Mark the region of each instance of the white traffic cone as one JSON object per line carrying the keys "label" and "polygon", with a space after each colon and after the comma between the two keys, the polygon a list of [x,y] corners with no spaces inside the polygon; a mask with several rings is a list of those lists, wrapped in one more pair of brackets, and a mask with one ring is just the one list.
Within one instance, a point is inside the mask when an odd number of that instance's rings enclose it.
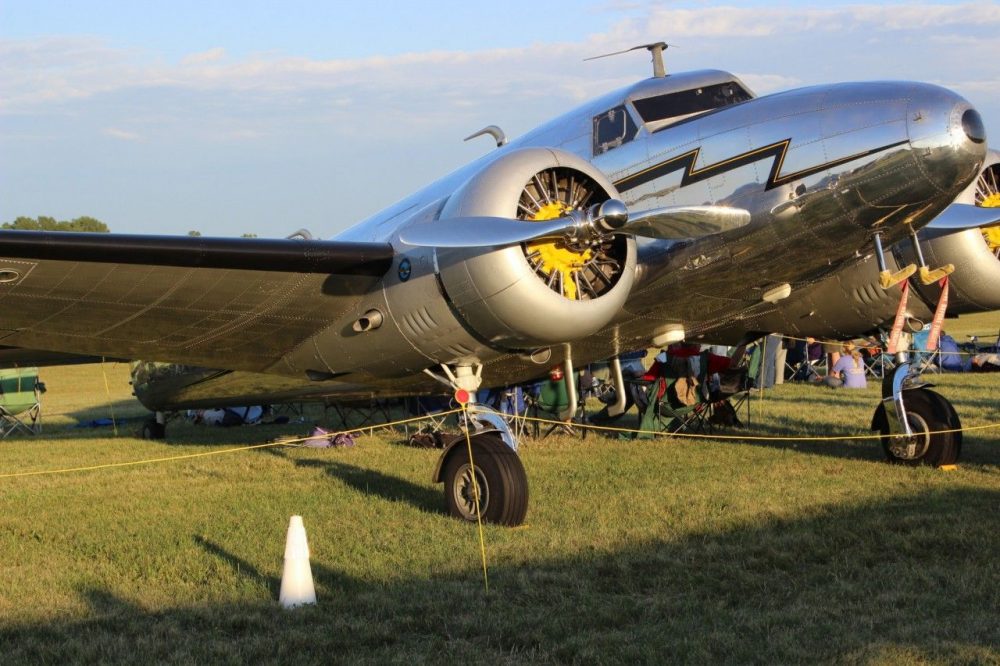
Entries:
{"label": "white traffic cone", "polygon": [[301,515],[291,516],[287,534],[284,558],[284,565],[279,596],[279,603],[286,608],[292,608],[296,606],[316,603],[316,597],[309,559],[309,550],[305,531]]}

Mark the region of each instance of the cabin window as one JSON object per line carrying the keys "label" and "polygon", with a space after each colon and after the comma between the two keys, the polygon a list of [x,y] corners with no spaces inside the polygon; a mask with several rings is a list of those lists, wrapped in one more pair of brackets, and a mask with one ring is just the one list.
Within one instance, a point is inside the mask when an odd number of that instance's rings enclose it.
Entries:
{"label": "cabin window", "polygon": [[632,101],[635,108],[645,123],[649,123],[689,115],[744,102],[751,99],[751,95],[735,82],[728,82]]}
{"label": "cabin window", "polygon": [[635,136],[638,128],[623,104],[593,118],[593,152],[596,156],[618,147],[632,140]]}

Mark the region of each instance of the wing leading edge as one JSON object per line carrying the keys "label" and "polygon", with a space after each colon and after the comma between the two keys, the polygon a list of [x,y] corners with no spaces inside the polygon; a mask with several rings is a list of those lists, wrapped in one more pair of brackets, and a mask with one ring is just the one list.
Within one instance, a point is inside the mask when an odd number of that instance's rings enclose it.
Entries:
{"label": "wing leading edge", "polygon": [[382,276],[391,264],[394,252],[389,244],[315,240],[205,237],[52,232],[39,231],[0,231],[0,257],[124,264],[259,270],[265,271]]}

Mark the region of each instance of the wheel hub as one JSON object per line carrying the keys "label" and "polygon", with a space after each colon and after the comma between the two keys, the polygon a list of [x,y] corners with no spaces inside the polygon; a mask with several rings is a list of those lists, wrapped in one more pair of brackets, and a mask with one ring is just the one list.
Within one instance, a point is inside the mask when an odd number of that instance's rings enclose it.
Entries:
{"label": "wheel hub", "polygon": [[[455,504],[466,520],[475,520],[478,516],[486,513],[490,500],[488,484],[484,475],[481,470],[465,463],[459,469],[456,475],[453,489]],[[476,499],[477,491],[480,500],[478,513],[476,507]]]}
{"label": "wheel hub", "polygon": [[912,434],[911,436],[901,435],[892,437],[888,448],[896,458],[903,460],[915,460],[924,456],[927,452],[931,442],[930,429],[927,423],[918,413],[908,413],[907,418]]}

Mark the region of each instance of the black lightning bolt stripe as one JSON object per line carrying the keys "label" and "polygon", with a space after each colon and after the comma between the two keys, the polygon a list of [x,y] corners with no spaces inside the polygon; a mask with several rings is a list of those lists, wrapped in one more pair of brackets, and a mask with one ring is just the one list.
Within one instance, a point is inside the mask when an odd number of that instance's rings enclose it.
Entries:
{"label": "black lightning bolt stripe", "polygon": [[624,192],[679,170],[684,170],[680,185],[683,187],[770,157],[773,161],[766,185],[765,191],[845,163],[902,145],[904,140],[844,157],[789,174],[781,175],[781,169],[791,142],[789,138],[698,169],[694,167],[700,152],[699,147],[619,180],[614,183],[619,192]]}

